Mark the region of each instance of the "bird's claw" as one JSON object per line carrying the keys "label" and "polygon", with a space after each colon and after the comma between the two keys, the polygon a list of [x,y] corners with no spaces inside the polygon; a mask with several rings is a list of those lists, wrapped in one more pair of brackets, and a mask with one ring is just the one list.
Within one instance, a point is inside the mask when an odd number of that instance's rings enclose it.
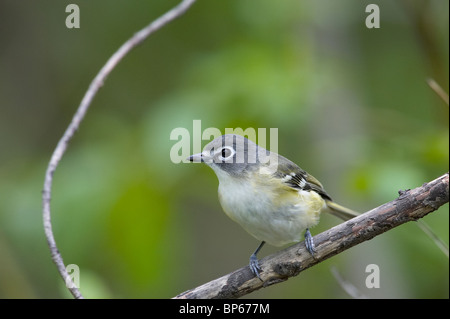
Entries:
{"label": "bird's claw", "polygon": [[260,278],[259,272],[261,269],[259,265],[258,259],[257,258],[255,254],[252,254],[250,257],[249,267],[253,274],[259,278],[262,282],[261,276]]}
{"label": "bird's claw", "polygon": [[310,229],[306,229],[304,237],[305,237],[305,244],[306,248],[310,254],[314,257],[314,255],[317,251],[315,248],[314,241],[313,243],[313,238],[309,230]]}

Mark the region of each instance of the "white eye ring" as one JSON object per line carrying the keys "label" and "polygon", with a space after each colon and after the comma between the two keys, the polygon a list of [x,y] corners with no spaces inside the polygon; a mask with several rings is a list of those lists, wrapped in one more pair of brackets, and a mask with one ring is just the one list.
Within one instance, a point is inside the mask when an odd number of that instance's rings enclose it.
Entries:
{"label": "white eye ring", "polygon": [[[226,146],[220,149],[216,152],[217,156],[217,158],[221,161],[225,161],[233,157],[236,152],[235,151],[232,147],[228,146]],[[223,156],[226,155],[227,151],[228,151],[231,153],[227,156]]]}

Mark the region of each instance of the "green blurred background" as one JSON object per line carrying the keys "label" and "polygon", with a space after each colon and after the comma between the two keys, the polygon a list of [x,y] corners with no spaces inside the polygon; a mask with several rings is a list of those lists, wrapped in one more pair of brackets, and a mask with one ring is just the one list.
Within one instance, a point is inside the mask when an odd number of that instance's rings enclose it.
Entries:
{"label": "green blurred background", "polygon": [[[278,128],[279,152],[318,178],[337,202],[362,212],[398,197],[397,190],[417,187],[448,171],[448,106],[426,85],[426,78],[434,78],[448,93],[449,23],[449,2],[443,0],[425,1],[241,0],[211,1],[199,0],[184,16],[158,32],[133,51],[115,68],[96,98],[55,174],[52,202],[52,219],[57,243],[66,264],[77,264],[80,268],[81,292],[88,298],[168,298],[246,265],[258,242],[223,214],[217,198],[218,182],[212,170],[201,164],[172,164],[168,153],[175,142],[168,139],[173,128],[184,127],[192,132],[193,119],[200,119],[204,128]],[[41,193],[46,165],[93,77],[117,48],[135,32],[178,3],[172,0],[120,1],[0,0],[0,298],[49,298],[70,297],[50,257],[42,226]],[[449,298],[449,260],[415,223],[408,223],[332,258],[283,283],[249,294],[248,298],[345,298],[349,297],[331,273],[332,268],[369,298]],[[423,219],[446,244],[449,236],[448,204]],[[65,8],[71,2],[81,6],[81,29],[67,29]],[[372,2],[380,5],[381,29],[367,29],[365,7]],[[365,285],[367,264],[377,264],[380,269],[380,289],[368,289]],[[315,235],[341,222],[332,216],[323,216],[320,224],[311,231]],[[267,245],[260,253],[260,258],[278,250]]]}

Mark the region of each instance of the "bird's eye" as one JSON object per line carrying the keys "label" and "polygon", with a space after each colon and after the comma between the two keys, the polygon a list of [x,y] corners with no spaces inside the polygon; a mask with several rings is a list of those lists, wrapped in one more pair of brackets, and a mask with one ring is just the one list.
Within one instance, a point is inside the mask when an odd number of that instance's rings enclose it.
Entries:
{"label": "bird's eye", "polygon": [[233,156],[235,152],[234,151],[231,147],[225,146],[227,147],[223,147],[218,153],[219,154],[218,158],[220,161],[224,161],[227,160]]}

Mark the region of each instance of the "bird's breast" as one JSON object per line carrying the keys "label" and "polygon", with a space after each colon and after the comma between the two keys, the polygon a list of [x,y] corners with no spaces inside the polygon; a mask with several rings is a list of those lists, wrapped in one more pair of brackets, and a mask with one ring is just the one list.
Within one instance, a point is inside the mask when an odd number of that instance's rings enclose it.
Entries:
{"label": "bird's breast", "polygon": [[[234,181],[230,185],[225,181],[221,181],[219,185],[219,199],[225,213],[233,220],[239,224],[248,232],[260,241],[264,241],[275,246],[281,246],[289,243],[301,241],[304,230],[317,224],[319,220],[320,213],[326,206],[325,202],[320,195],[312,191],[308,191],[288,189],[283,190],[266,185],[267,187],[256,187],[250,183],[246,182],[238,182]],[[277,189],[276,193],[271,189]]]}

